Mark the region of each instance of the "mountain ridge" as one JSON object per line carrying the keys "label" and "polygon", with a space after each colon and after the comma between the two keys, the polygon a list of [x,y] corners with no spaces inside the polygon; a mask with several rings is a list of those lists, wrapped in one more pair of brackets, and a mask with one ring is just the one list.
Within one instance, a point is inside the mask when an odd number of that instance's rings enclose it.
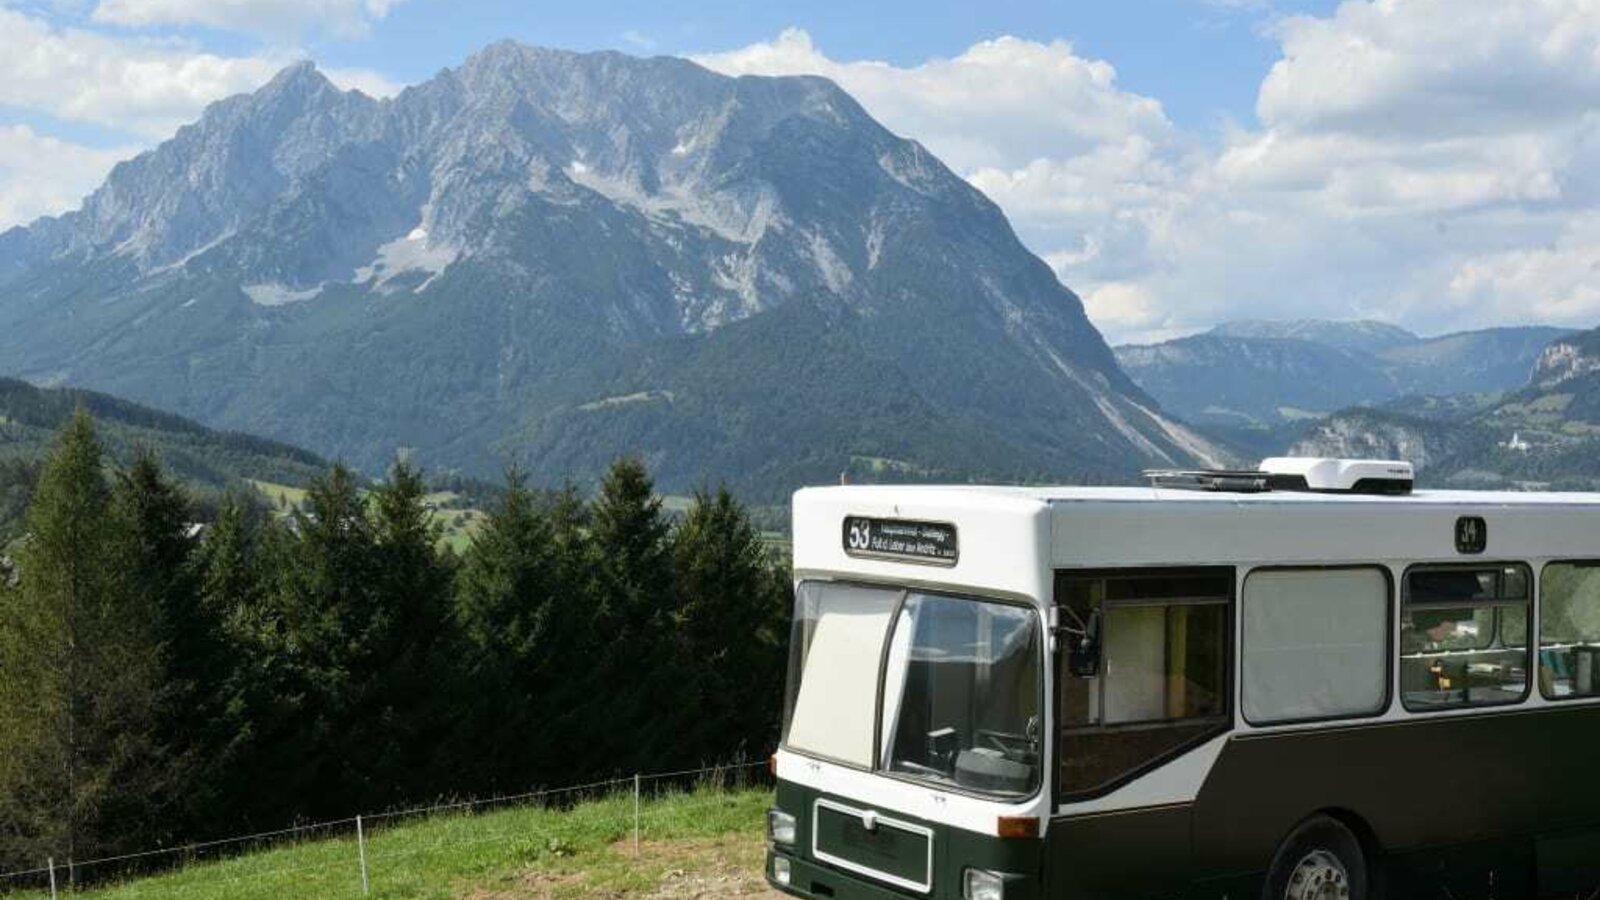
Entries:
{"label": "mountain ridge", "polygon": [[1525,385],[1499,394],[1439,398],[1425,402],[1398,401],[1383,409],[1346,409],[1310,426],[1290,448],[1292,452],[1314,455],[1339,454],[1363,447],[1378,455],[1412,453],[1426,483],[1463,487],[1600,490],[1600,333],[1599,329],[1557,338],[1539,354]]}
{"label": "mountain ridge", "polygon": [[[1123,372],[1076,297],[1018,240],[998,208],[915,142],[893,136],[825,78],[725,77],[678,59],[571,53],[500,42],[388,100],[340,91],[309,65],[289,68],[257,93],[220,101],[169,141],[118,168],[78,211],[0,235],[0,366],[39,382],[99,386],[219,425],[276,436],[375,469],[403,446],[432,466],[492,474],[512,459],[557,478],[592,479],[607,456],[641,452],[674,488],[715,475],[745,489],[785,493],[797,472],[835,477],[863,458],[953,481],[1027,471],[1044,478],[1126,479],[1144,465],[1218,461],[1226,452],[1173,420]],[[874,399],[855,412],[843,382],[826,372],[798,390],[769,363],[784,338],[768,326],[726,329],[778,314]],[[903,451],[916,420],[891,411],[898,400],[922,410],[926,427],[959,437],[960,446]],[[647,403],[584,407],[645,391],[696,412],[679,424]],[[721,472],[697,464],[697,457],[747,461]],[[792,436],[782,447],[755,439],[779,431]],[[763,402],[763,394],[790,398],[780,411]]]}
{"label": "mountain ridge", "polygon": [[[1212,331],[1157,344],[1120,346],[1114,349],[1125,370],[1166,408],[1188,420],[1213,426],[1274,427],[1290,421],[1311,419],[1353,406],[1379,406],[1409,396],[1491,393],[1521,389],[1548,344],[1572,331],[1542,326],[1512,326],[1421,337],[1382,323],[1303,320],[1283,323],[1259,322],[1225,323]],[[1290,335],[1332,335],[1328,342]]]}

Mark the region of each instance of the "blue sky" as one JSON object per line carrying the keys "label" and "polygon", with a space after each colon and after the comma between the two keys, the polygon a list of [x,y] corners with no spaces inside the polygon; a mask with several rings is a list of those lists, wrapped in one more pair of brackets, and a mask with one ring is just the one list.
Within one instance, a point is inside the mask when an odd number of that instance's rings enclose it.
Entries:
{"label": "blue sky", "polygon": [[1157,340],[1236,318],[1372,317],[1429,333],[1513,323],[1600,325],[1600,73],[1600,5],[1559,0],[1108,0],[859,3],[609,2],[586,5],[432,0],[0,0],[0,229],[74,207],[115,162],[155,145],[217,98],[256,88],[287,63],[310,57],[339,85],[383,96],[422,80],[502,37],[561,48],[683,55],[726,74],[819,74],[835,79],[891,130],[919,140],[1003,208],[1020,235],[1083,299],[1092,318],[1113,341]]}
{"label": "blue sky", "polygon": [[674,2],[614,2],[558,7],[552,4],[480,3],[419,0],[397,6],[373,31],[372,41],[321,41],[314,51],[334,64],[375,69],[407,83],[421,80],[500,36],[569,49],[617,49],[632,53],[687,54],[733,48],[768,39],[789,27],[800,27],[835,58],[885,60],[905,67],[933,57],[956,56],[977,41],[1007,34],[1044,42],[1066,38],[1084,55],[1114,61],[1124,87],[1162,99],[1178,122],[1200,128],[1220,115],[1251,118],[1258,83],[1277,56],[1277,44],[1260,33],[1275,15],[1334,8],[1328,0],[1300,0],[1269,5],[1212,3],[1202,0],[1067,0],[1063,2],[911,2],[907,0],[867,3],[820,0],[806,3]]}

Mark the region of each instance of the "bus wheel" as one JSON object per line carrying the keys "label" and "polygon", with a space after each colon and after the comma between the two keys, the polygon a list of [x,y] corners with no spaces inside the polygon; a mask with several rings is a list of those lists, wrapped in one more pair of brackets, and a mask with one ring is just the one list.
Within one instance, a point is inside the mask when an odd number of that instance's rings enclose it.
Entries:
{"label": "bus wheel", "polygon": [[1263,900],[1370,900],[1368,870],[1359,840],[1346,826],[1331,817],[1320,815],[1307,820],[1287,838],[1274,857],[1263,893]]}

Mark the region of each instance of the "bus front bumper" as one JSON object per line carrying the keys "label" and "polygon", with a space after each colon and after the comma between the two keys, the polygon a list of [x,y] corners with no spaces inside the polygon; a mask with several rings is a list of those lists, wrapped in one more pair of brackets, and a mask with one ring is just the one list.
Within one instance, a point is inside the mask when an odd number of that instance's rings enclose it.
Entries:
{"label": "bus front bumper", "polygon": [[[766,880],[770,886],[792,896],[804,898],[831,898],[835,900],[902,900],[913,895],[904,894],[786,854],[780,854],[768,848],[766,865]],[[779,882],[774,875],[774,862],[781,857],[789,862],[790,876],[787,884]]]}

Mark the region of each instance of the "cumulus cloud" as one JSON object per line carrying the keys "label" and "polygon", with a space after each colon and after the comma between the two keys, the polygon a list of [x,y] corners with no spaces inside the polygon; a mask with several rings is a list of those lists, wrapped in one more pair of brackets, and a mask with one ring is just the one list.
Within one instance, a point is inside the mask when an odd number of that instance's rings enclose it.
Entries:
{"label": "cumulus cloud", "polygon": [[1091,150],[1104,143],[1139,135],[1155,140],[1174,132],[1158,101],[1118,89],[1115,70],[1108,62],[1081,58],[1064,40],[1045,44],[1007,36],[975,44],[959,56],[902,68],[878,61],[837,62],[822,54],[804,30],[790,28],[773,40],[729,52],[694,55],[694,61],[725,74],[818,74],[835,80],[892,130],[921,141],[958,171],[969,171],[983,166],[1020,167],[1038,158]]}
{"label": "cumulus cloud", "polygon": [[225,30],[280,37],[311,31],[324,31],[346,37],[366,36],[373,23],[385,18],[398,0],[100,0],[92,15],[94,21],[124,26],[143,27],[168,25],[189,26],[197,25]]}
{"label": "cumulus cloud", "polygon": [[1594,325],[1600,305],[1600,213],[1587,213],[1575,219],[1555,242],[1546,246],[1528,247],[1481,255],[1462,262],[1450,280],[1447,302],[1459,307],[1488,307],[1507,317],[1522,314],[1544,321]]}
{"label": "cumulus cloud", "polygon": [[1267,32],[1283,51],[1260,85],[1255,122],[1209,134],[1187,134],[1167,120],[1158,101],[1119,88],[1111,64],[1081,57],[1069,45],[1004,38],[979,43],[957,57],[908,66],[831,59],[802,32],[697,60],[724,73],[822,74],[839,82],[891,129],[922,141],[1005,209],[1022,238],[1082,295],[1091,316],[1113,340],[1153,340],[1241,317],[1376,317],[1428,332],[1527,321],[1591,327],[1600,322],[1600,293],[1585,282],[1600,271],[1600,113],[1600,2],[1590,0],[1347,0],[1329,15],[1279,17]]}
{"label": "cumulus cloud", "polygon": [[[298,57],[293,52],[275,51],[243,56],[227,56],[204,51],[187,40],[116,37],[86,29],[56,26],[41,18],[0,6],[0,104],[43,112],[60,119],[98,124],[150,138],[168,137],[179,126],[195,119],[206,104],[233,94],[254,90]],[[374,96],[389,96],[399,87],[376,72],[354,69],[333,69],[326,74],[341,87],[359,89]]]}
{"label": "cumulus cloud", "polygon": [[135,154],[138,147],[93,149],[39,134],[27,125],[0,126],[0,230],[30,221],[40,216],[60,213],[73,208],[100,183],[114,164]]}
{"label": "cumulus cloud", "polygon": [[[233,94],[254,90],[299,56],[291,51],[266,51],[254,55],[230,56],[209,52],[186,40],[119,36],[84,28],[60,26],[0,2],[0,105],[41,113],[61,121],[89,123],[126,136],[125,146],[112,149],[92,148],[42,135],[25,126],[0,127],[0,228],[71,208],[98,184],[114,162],[129,156],[197,118],[207,104]],[[336,85],[382,98],[396,93],[400,87],[377,73],[360,69],[330,69],[325,72]]]}
{"label": "cumulus cloud", "polygon": [[56,26],[16,10],[0,7],[0,104],[42,111],[58,118],[106,125],[151,137],[165,136],[190,119],[208,102],[262,85],[281,66],[279,61],[258,57],[227,57],[205,52],[182,41],[119,39],[83,29]]}

